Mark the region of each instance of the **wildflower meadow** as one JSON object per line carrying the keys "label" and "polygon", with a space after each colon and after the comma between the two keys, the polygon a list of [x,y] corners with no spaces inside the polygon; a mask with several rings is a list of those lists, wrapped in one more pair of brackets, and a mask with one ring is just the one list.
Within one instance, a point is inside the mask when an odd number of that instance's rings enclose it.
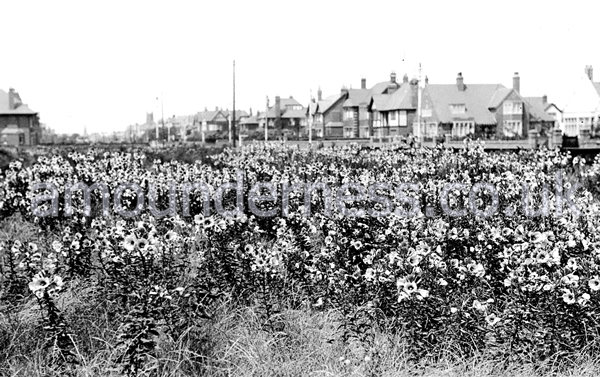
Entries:
{"label": "wildflower meadow", "polygon": [[487,152],[477,142],[459,150],[441,148],[365,148],[358,145],[324,148],[300,148],[277,143],[255,143],[236,150],[228,149],[198,161],[171,160],[141,149],[119,152],[107,150],[71,151],[40,157],[29,165],[14,159],[0,177],[0,375],[147,376],[252,375],[413,375],[416,368],[433,375],[457,365],[468,369],[465,360],[478,360],[479,375],[558,372],[593,360],[600,350],[600,209],[597,198],[600,160],[591,163],[557,150],[523,150],[512,152]]}

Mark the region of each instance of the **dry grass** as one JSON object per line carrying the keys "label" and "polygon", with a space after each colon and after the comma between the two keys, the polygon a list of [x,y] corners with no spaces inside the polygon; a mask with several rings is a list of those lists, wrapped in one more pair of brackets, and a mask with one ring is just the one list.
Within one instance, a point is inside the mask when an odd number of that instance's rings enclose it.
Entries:
{"label": "dry grass", "polygon": [[[344,346],[337,340],[335,313],[304,310],[285,310],[277,320],[283,325],[282,331],[267,331],[255,308],[240,308],[228,301],[218,308],[212,320],[207,320],[178,339],[171,339],[163,334],[159,340],[159,358],[149,361],[141,375],[166,376],[408,376],[520,376],[526,377],[549,375],[550,370],[519,363],[501,366],[482,357],[463,360],[455,358],[430,365],[416,365],[408,361],[399,338],[390,338],[378,331],[372,349],[366,349],[354,344]],[[71,369],[72,376],[115,376],[120,375],[112,362],[118,355],[115,337],[115,325],[108,320],[110,307],[101,307],[95,302],[93,289],[67,289],[60,301],[69,322],[74,329],[80,365]],[[41,331],[37,326],[39,317],[29,301],[16,316],[3,316],[0,325],[0,335],[8,346],[0,350],[0,375],[36,377],[66,375],[67,371],[54,370],[48,366],[47,351],[43,349],[44,340]],[[587,357],[583,357],[561,372],[554,368],[554,376],[597,376],[600,372],[600,362]],[[340,360],[350,360],[348,365]],[[368,354],[372,361],[364,359]]]}

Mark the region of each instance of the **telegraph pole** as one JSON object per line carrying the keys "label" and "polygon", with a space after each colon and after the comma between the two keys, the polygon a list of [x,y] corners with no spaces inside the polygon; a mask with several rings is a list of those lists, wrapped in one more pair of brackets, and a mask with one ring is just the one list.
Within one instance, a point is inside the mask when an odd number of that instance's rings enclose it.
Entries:
{"label": "telegraph pole", "polygon": [[164,132],[165,125],[164,122],[164,110],[163,97],[163,93],[161,90],[161,120],[163,132]]}
{"label": "telegraph pole", "polygon": [[233,114],[232,121],[233,141],[233,146],[235,149],[236,145],[237,133],[236,124],[236,120],[235,99],[235,59],[233,62]]}

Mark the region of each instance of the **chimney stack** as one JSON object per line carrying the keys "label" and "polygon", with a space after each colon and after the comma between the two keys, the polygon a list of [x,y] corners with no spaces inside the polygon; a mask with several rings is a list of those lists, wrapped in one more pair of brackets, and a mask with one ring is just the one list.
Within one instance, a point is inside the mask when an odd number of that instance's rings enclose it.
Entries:
{"label": "chimney stack", "polygon": [[547,104],[547,95],[543,95],[542,99],[543,103],[543,104]]}
{"label": "chimney stack", "polygon": [[362,78],[361,81],[361,89],[366,89],[366,78]]}
{"label": "chimney stack", "polygon": [[15,108],[15,90],[12,88],[9,89],[8,97],[9,105],[9,109],[11,110]]}
{"label": "chimney stack", "polygon": [[408,83],[409,79],[408,80],[408,75],[406,74],[404,74],[403,79],[403,83]]}
{"label": "chimney stack", "polygon": [[456,79],[457,89],[460,91],[464,91],[466,88],[464,84],[464,82],[463,77],[461,72],[459,72]]}
{"label": "chimney stack", "polygon": [[425,84],[428,84],[429,81],[427,76],[425,76]]}
{"label": "chimney stack", "polygon": [[585,73],[587,77],[588,77],[590,81],[593,81],[593,67],[591,65],[587,65],[585,68]]}
{"label": "chimney stack", "polygon": [[513,89],[518,93],[520,93],[520,80],[519,73],[517,72],[514,73],[513,82]]}
{"label": "chimney stack", "polygon": [[322,91],[320,87],[320,85],[317,93],[317,100],[320,101],[322,100]]}
{"label": "chimney stack", "polygon": [[415,77],[410,81],[411,93],[411,104],[415,109],[418,105],[418,81]]}
{"label": "chimney stack", "polygon": [[281,97],[277,96],[275,98],[275,114],[276,122],[279,123],[281,116],[281,109],[280,98]]}
{"label": "chimney stack", "polygon": [[348,88],[344,85],[343,87],[342,85],[341,92],[343,94],[348,94]]}
{"label": "chimney stack", "polygon": [[393,70],[390,75],[390,82],[395,84],[396,82],[396,74]]}

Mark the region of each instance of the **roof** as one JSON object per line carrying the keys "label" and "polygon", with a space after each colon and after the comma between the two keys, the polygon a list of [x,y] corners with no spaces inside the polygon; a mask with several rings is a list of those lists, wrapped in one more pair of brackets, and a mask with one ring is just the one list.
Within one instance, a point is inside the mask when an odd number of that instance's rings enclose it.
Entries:
{"label": "roof", "polygon": [[[236,118],[236,120],[240,120],[243,117],[247,117],[250,115],[244,110],[236,110],[235,114]],[[224,115],[223,116],[227,118],[230,114],[231,113],[233,113],[233,111],[225,110],[220,112]]]}
{"label": "roof", "polygon": [[373,95],[374,104],[377,111],[387,111],[405,109],[416,109],[413,103],[413,95],[417,95],[413,91],[410,85],[405,84],[391,94],[381,94]]}
{"label": "roof", "polygon": [[368,105],[372,97],[371,90],[365,89],[348,89],[348,97],[342,106],[347,107],[357,107],[361,105]]}
{"label": "roof", "polygon": [[[385,94],[389,86],[392,82],[388,80],[388,81],[381,82],[374,85],[371,89],[371,91],[373,95],[380,94]],[[401,83],[396,82],[396,85],[398,89],[401,85]]]}
{"label": "roof", "polygon": [[218,110],[211,111],[205,110],[206,111],[199,112],[197,113],[198,119],[201,123],[204,120],[208,122],[209,122],[213,121],[215,117],[219,114],[220,111]]}
{"label": "roof", "polygon": [[[500,104],[512,90],[506,88],[500,84],[467,84],[465,91],[459,91],[456,84],[426,84],[424,91],[424,95],[432,101],[433,108],[437,115],[438,120],[443,123],[449,123],[459,119],[472,119],[478,124],[497,124],[494,114],[489,109],[497,107],[492,105]],[[452,114],[450,108],[450,104],[464,104],[467,111],[463,114]]]}
{"label": "roof", "polygon": [[524,97],[525,101],[527,101],[530,106],[530,110],[529,111],[532,116],[536,119],[540,121],[546,121],[551,122],[555,120],[551,115],[546,112],[546,109],[552,104],[546,103],[548,102],[544,103],[544,97]]}
{"label": "roof", "polygon": [[306,116],[306,108],[301,108],[303,109],[295,110],[287,110],[283,112],[282,117],[283,118],[290,118],[288,119],[295,118],[305,118]]}
{"label": "roof", "polygon": [[9,106],[9,93],[5,92],[4,90],[0,89],[0,114],[28,115],[34,115],[38,113],[29,108],[26,104],[22,104],[20,97],[17,92],[15,95],[15,102],[16,108],[10,109]]}
{"label": "roof", "polygon": [[[259,124],[259,119],[260,113],[249,117],[247,117],[245,118],[240,121],[240,124]],[[264,117],[263,115],[262,119],[264,119]],[[263,114],[264,116],[264,112]]]}
{"label": "roof", "polygon": [[300,103],[292,97],[291,96],[288,98],[280,98],[280,106],[282,109],[286,107],[286,106],[297,105],[301,105],[301,103]]}

